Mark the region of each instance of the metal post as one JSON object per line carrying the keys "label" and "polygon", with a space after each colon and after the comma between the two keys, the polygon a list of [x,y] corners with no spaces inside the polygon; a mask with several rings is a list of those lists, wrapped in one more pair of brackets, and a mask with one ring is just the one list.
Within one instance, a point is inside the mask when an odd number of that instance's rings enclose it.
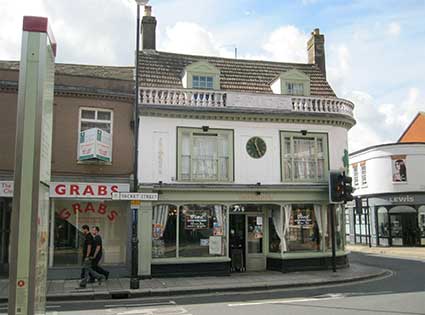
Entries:
{"label": "metal post", "polygon": [[[138,71],[139,59],[140,35],[140,6],[141,5],[137,4],[137,16],[136,47],[135,82],[134,112],[133,116],[134,126],[133,133],[134,131],[134,161],[133,188],[135,192],[138,192],[138,160],[139,130],[138,108],[139,98],[139,75]],[[138,273],[138,246],[137,223],[137,209],[132,209],[132,230],[131,247],[132,251],[131,256],[131,270],[130,289],[137,289],[140,287]]]}
{"label": "metal post", "polygon": [[331,224],[331,233],[332,253],[332,268],[333,272],[336,272],[336,246],[335,227],[335,209],[336,205],[335,204],[331,204],[330,206]]}

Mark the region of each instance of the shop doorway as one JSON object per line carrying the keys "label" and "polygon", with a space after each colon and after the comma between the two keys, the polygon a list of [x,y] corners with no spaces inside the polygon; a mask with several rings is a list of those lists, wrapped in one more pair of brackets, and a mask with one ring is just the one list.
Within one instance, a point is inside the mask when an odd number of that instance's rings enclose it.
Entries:
{"label": "shop doorway", "polygon": [[392,246],[414,246],[418,245],[419,239],[419,233],[417,215],[416,211],[413,207],[407,206],[398,206],[393,208],[389,211],[390,217],[391,232],[391,236]]}
{"label": "shop doorway", "polygon": [[230,217],[230,223],[229,227],[230,235],[229,239],[230,245],[231,271],[237,271],[241,272],[246,270],[246,252],[245,221],[245,215],[241,214],[231,214]]}
{"label": "shop doorway", "polygon": [[11,198],[0,198],[0,277],[8,277],[9,259],[9,247],[10,227],[12,200]]}
{"label": "shop doorway", "polygon": [[230,257],[232,261],[232,271],[261,271],[266,269],[266,258],[264,252],[264,213],[261,208],[258,208],[252,205],[245,206],[235,206],[232,211],[242,212],[240,213],[232,213],[230,216],[230,222],[229,229],[230,235],[229,239]]}

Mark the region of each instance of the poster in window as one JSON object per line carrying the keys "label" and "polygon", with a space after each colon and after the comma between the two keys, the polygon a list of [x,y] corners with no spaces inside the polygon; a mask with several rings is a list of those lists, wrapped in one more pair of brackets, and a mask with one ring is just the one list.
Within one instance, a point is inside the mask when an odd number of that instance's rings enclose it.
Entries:
{"label": "poster in window", "polygon": [[392,156],[392,166],[393,182],[406,182],[407,180],[407,169],[406,156]]}
{"label": "poster in window", "polygon": [[185,215],[185,229],[188,230],[199,230],[208,229],[210,225],[210,211],[193,211],[189,212],[189,210]]}
{"label": "poster in window", "polygon": [[222,237],[220,236],[210,236],[209,239],[209,254],[212,255],[222,255]]}

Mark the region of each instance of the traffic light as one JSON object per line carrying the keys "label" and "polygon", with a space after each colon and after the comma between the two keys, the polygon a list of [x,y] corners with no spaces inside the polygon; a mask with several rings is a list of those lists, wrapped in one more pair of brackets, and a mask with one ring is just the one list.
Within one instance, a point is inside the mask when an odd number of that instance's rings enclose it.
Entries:
{"label": "traffic light", "polygon": [[351,201],[355,200],[352,194],[354,191],[354,189],[352,185],[352,177],[346,176],[345,177],[345,172],[343,175],[343,186],[344,184],[343,193],[343,198],[344,202]]}
{"label": "traffic light", "polygon": [[329,175],[329,195],[330,203],[344,203],[348,201],[352,201],[354,198],[352,194],[354,192],[354,188],[352,186],[352,178],[345,175],[345,172],[331,171]]}
{"label": "traffic light", "polygon": [[340,172],[335,171],[331,171],[329,174],[329,195],[330,203],[340,203],[344,202],[344,175]]}

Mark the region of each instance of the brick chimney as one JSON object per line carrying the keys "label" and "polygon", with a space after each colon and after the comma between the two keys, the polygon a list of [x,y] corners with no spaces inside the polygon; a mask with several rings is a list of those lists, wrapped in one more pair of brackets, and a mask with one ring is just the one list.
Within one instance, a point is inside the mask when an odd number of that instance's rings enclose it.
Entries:
{"label": "brick chimney", "polygon": [[325,52],[324,41],[325,43],[324,35],[319,33],[321,32],[318,27],[311,33],[311,37],[307,43],[308,59],[308,63],[313,64],[317,64],[320,69],[325,77],[326,78]]}
{"label": "brick chimney", "polygon": [[150,49],[155,50],[156,48],[156,26],[157,22],[155,17],[151,16],[152,10],[151,6],[146,5],[144,8],[144,15],[141,22],[141,49],[143,50]]}

